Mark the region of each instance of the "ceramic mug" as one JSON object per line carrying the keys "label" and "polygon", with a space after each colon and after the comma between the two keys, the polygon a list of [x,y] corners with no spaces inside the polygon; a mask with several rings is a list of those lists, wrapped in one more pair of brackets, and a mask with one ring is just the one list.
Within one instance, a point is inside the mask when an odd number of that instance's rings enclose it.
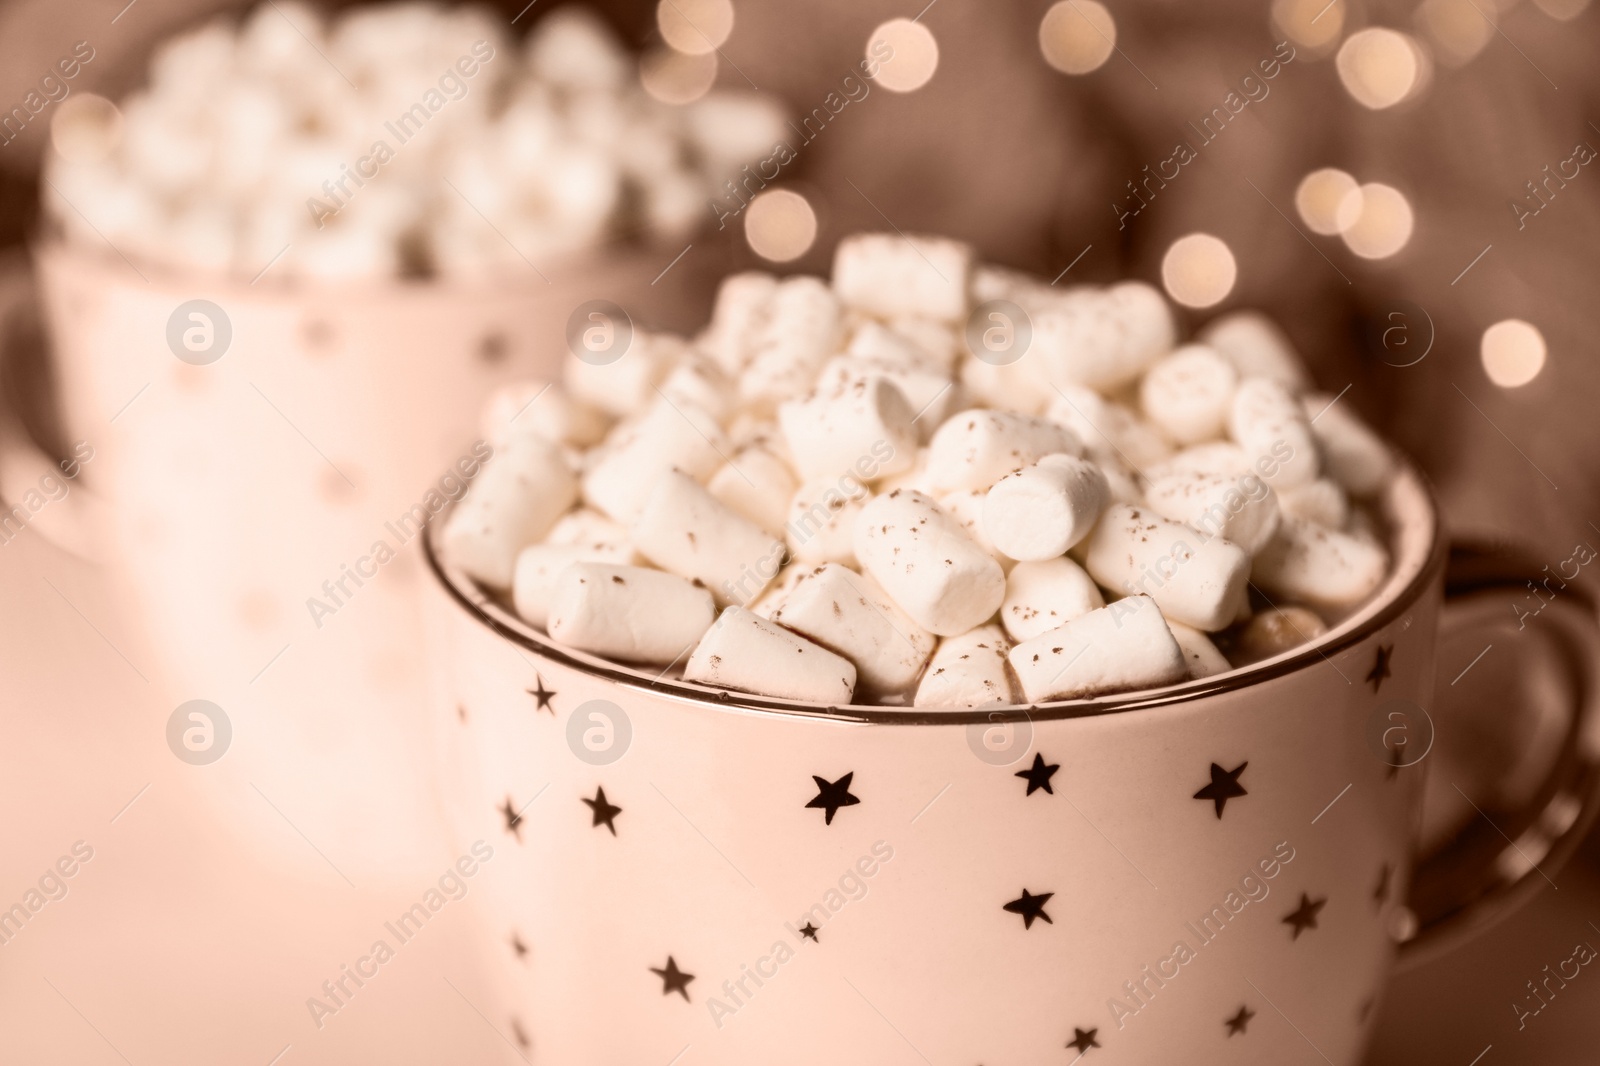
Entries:
{"label": "ceramic mug", "polygon": [[[463,492],[486,449],[473,443],[486,397],[500,384],[557,374],[567,351],[568,320],[584,302],[634,292],[628,310],[639,324],[687,326],[708,298],[719,266],[712,257],[684,262],[655,289],[646,284],[682,249],[611,248],[544,265],[544,276],[509,277],[493,284],[395,280],[318,285],[263,278],[255,283],[140,264],[47,241],[35,251],[40,303],[50,339],[63,432],[93,449],[67,501],[97,501],[82,517],[99,527],[69,539],[102,566],[145,644],[114,663],[136,689],[149,680],[168,711],[201,699],[229,722],[236,769],[353,877],[413,879],[435,866],[443,844],[432,794],[416,787],[431,759],[416,737],[426,729],[417,591],[424,577],[419,536],[430,510]],[[319,877],[327,869],[256,792],[245,788],[245,811]],[[54,504],[28,523],[59,519],[67,508]],[[0,489],[15,503],[33,476]],[[240,810],[219,813],[237,826]]]}
{"label": "ceramic mug", "polygon": [[[1357,1063],[1401,942],[1437,944],[1536,875],[1489,852],[1471,873],[1450,845],[1419,869],[1416,856],[1447,554],[1434,501],[1418,474],[1404,467],[1380,501],[1394,540],[1394,572],[1368,605],[1317,642],[1239,671],[1159,690],[993,712],[805,705],[705,688],[616,666],[550,643],[428,549],[437,580],[430,618],[440,669],[436,692],[452,819],[462,838],[491,840],[498,857],[484,889],[506,996],[497,1025],[524,1056],[567,1063],[836,1064],[1148,1062]],[[1492,813],[1531,863],[1557,859],[1593,816],[1595,621],[1574,600],[1501,653],[1509,663],[1538,651],[1574,682],[1561,755],[1525,811]],[[1480,610],[1451,631],[1467,641],[1498,624]],[[1407,894],[1429,900],[1421,931]],[[1427,883],[1438,867],[1456,898]]]}

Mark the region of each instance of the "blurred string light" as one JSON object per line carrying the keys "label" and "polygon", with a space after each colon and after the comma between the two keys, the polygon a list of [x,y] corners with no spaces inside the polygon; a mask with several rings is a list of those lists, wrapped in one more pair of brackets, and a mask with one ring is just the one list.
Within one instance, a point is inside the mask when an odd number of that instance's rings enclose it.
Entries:
{"label": "blurred string light", "polygon": [[1426,79],[1427,60],[1421,49],[1408,35],[1388,28],[1374,27],[1358,31],[1345,40],[1339,49],[1336,59],[1338,75],[1346,90],[1357,102],[1370,109],[1379,110],[1393,106],[1421,89]]}
{"label": "blurred string light", "polygon": [[699,99],[708,92],[716,78],[718,67],[718,56],[713,52],[696,55],[681,52],[671,48],[663,48],[644,54],[640,60],[640,78],[642,86],[652,97],[664,103],[678,105],[687,104]]}
{"label": "blurred string light", "polygon": [[1496,30],[1496,10],[1493,4],[1477,0],[1425,0],[1416,10],[1416,22],[1447,66],[1460,66],[1475,58],[1491,40]]}
{"label": "blurred string light", "polygon": [[657,25],[666,43],[675,50],[690,55],[703,55],[714,51],[724,43],[732,32],[734,21],[734,10],[731,0],[659,0],[656,12]]}
{"label": "blurred string light", "polygon": [[1589,7],[1591,0],[1535,0],[1536,5],[1546,15],[1560,21],[1569,21],[1582,13]]}
{"label": "blurred string light", "polygon": [[802,256],[812,247],[817,234],[818,224],[816,215],[807,199],[798,193],[784,189],[765,190],[754,197],[745,212],[745,237],[752,250],[762,257],[774,262],[789,262]]}
{"label": "blurred string light", "polygon": [[1338,231],[1351,251],[1362,258],[1377,259],[1389,257],[1399,252],[1410,240],[1414,225],[1413,212],[1405,196],[1393,187],[1379,183],[1367,183],[1346,194],[1335,213]]}
{"label": "blurred string light", "polygon": [[[897,18],[880,24],[869,37],[865,51],[866,57],[882,64],[876,79],[877,84],[893,92],[908,93],[921,88],[934,76],[939,62],[938,44],[931,32],[919,22],[903,18]],[[886,49],[892,49],[891,58],[885,61],[882,56]]]}
{"label": "blurred string light", "polygon": [[1295,193],[1295,203],[1298,214],[1307,227],[1319,235],[1330,236],[1340,233],[1354,218],[1341,218],[1340,209],[1350,194],[1359,192],[1358,184],[1350,174],[1336,168],[1323,168],[1309,173],[1302,179]]}
{"label": "blurred string light", "polygon": [[123,126],[122,113],[109,99],[92,93],[79,93],[71,96],[58,105],[50,123],[50,135],[53,148],[62,159],[75,163],[96,163],[105,159],[115,151],[121,141]]}
{"label": "blurred string light", "polygon": [[1116,27],[1110,11],[1095,0],[1059,0],[1045,14],[1039,29],[1040,48],[1047,63],[1056,70],[1071,75],[1080,75],[1094,71],[1105,63],[1115,49]]}
{"label": "blurred string light", "polygon": [[1517,319],[1508,319],[1493,324],[1483,332],[1480,347],[1480,357],[1486,373],[1493,383],[1503,388],[1516,388],[1531,382],[1541,372],[1546,360],[1547,350],[1544,338],[1539,330],[1528,322]]}
{"label": "blurred string light", "polygon": [[1231,292],[1237,277],[1237,265],[1232,252],[1225,242],[1211,234],[1193,233],[1178,239],[1167,250],[1162,263],[1162,278],[1164,287],[1171,298],[1178,303],[1191,308],[1207,308],[1221,302]]}
{"label": "blurred string light", "polygon": [[1346,0],[1272,0],[1271,19],[1278,32],[1289,39],[1296,46],[1304,49],[1314,56],[1326,53],[1339,38],[1344,25]]}

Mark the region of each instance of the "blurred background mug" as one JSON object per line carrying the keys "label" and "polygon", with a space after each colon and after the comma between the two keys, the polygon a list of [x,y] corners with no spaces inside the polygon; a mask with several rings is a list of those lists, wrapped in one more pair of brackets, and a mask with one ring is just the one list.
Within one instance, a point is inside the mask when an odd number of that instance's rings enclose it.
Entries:
{"label": "blurred background mug", "polygon": [[1486,852],[1475,829],[1422,825],[1438,648],[1495,636],[1500,613],[1443,604],[1447,550],[1431,491],[1405,466],[1381,501],[1397,564],[1374,601],[1320,640],[1233,674],[1151,692],[993,712],[877,707],[825,708],[721,692],[632,671],[550,643],[441,559],[431,538],[430,634],[439,647],[434,695],[449,812],[459,840],[493,840],[500,871],[481,902],[496,926],[507,1032],[554,1062],[669,1061],[691,1049],[698,1063],[787,1062],[1056,1061],[1102,1048],[1126,1061],[1287,1062],[1357,1063],[1395,954],[1418,956],[1490,918],[1570,848],[1595,814],[1597,632],[1592,613],[1569,601],[1500,657],[1530,674],[1562,725],[1558,745],[1520,809],[1485,813],[1507,836]]}

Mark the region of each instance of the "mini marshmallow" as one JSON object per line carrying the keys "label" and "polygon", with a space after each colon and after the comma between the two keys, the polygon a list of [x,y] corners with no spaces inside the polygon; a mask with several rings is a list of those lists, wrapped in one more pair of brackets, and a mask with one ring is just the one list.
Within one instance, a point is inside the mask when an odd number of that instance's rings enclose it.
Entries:
{"label": "mini marshmallow", "polygon": [[1082,444],[1072,431],[1047,420],[1007,412],[973,408],[948,418],[930,439],[928,472],[932,487],[940,493],[961,489],[985,490],[1009,472],[1031,464],[1048,454],[1082,455]]}
{"label": "mini marshmallow", "polygon": [[989,620],[1004,599],[1005,577],[1001,565],[929,497],[917,492],[903,490],[874,498],[864,508],[855,527],[855,553],[863,568],[920,627],[941,636],[957,635]]}
{"label": "mini marshmallow", "polygon": [[768,273],[752,271],[731,275],[723,279],[717,293],[710,326],[704,340],[704,348],[725,372],[735,376],[744,368],[753,353],[757,337],[769,311],[770,305],[778,284],[777,278]]}
{"label": "mini marshmallow", "polygon": [[1101,592],[1090,577],[1075,561],[1062,557],[1020,563],[1008,574],[1006,595],[999,614],[1006,631],[1013,640],[1023,641],[1054,629],[1105,605]]}
{"label": "mini marshmallow", "polygon": [[1026,415],[1040,415],[1046,411],[1055,396],[1041,361],[1035,358],[1024,357],[1011,362],[996,363],[970,355],[960,360],[958,372],[959,385],[967,400],[975,399],[992,408],[1013,411]]}
{"label": "mini marshmallow", "polygon": [[833,264],[833,285],[843,303],[884,318],[896,315],[919,315],[945,322],[956,322],[967,312],[967,296],[974,257],[970,245],[945,238],[880,234],[861,234],[848,237],[838,243]]}
{"label": "mini marshmallow", "polygon": [[1222,436],[1238,376],[1233,366],[1214,351],[1201,345],[1186,345],[1160,360],[1145,375],[1140,386],[1140,402],[1145,415],[1171,439],[1181,444],[1204,442]]}
{"label": "mini marshmallow", "polygon": [[857,669],[857,680],[863,690],[875,693],[902,693],[915,680],[934,649],[936,639],[905,614],[870,579],[846,567],[831,562],[803,574],[769,618],[852,661]]}
{"label": "mini marshmallow", "polygon": [[931,495],[933,491],[928,474],[928,450],[925,446],[918,449],[913,466],[900,474],[879,480],[875,485],[879,494],[885,494],[896,489],[912,489]]}
{"label": "mini marshmallow", "polygon": [[670,664],[683,655],[711,627],[716,613],[711,593],[678,576],[644,567],[580,561],[570,563],[558,573],[548,609],[548,631],[552,640],[599,655],[631,662]]}
{"label": "mini marshmallow", "polygon": [[441,546],[446,557],[468,574],[493,589],[504,590],[512,585],[516,557],[523,547],[542,539],[577,499],[577,483],[557,445],[536,436],[518,436],[505,443],[484,466],[444,528]]}
{"label": "mini marshmallow", "polygon": [[559,575],[570,564],[578,562],[594,562],[632,565],[637,557],[628,543],[595,542],[581,545],[535,544],[523,548],[516,560],[512,585],[512,601],[518,615],[529,624],[543,628],[547,625],[550,607],[555,595]]}
{"label": "mini marshmallow", "polygon": [[1158,289],[1142,281],[1130,280],[1113,284],[1104,291],[1105,299],[1123,332],[1124,359],[1142,369],[1147,368],[1162,356],[1171,351],[1176,343],[1177,327],[1171,306]]}
{"label": "mini marshmallow", "polygon": [[630,526],[630,537],[639,553],[664,570],[706,585],[720,603],[746,604],[760,594],[781,567],[786,553],[784,543],[722,503],[696,480],[678,471],[670,471],[657,482]]}
{"label": "mini marshmallow", "polygon": [[1015,699],[1006,660],[1011,644],[999,625],[989,624],[972,629],[966,633],[941,639],[923,674],[914,698],[914,706],[957,710],[1004,706],[1013,703]]}
{"label": "mini marshmallow", "polygon": [[877,379],[886,380],[902,393],[912,412],[911,423],[918,440],[926,439],[947,416],[957,397],[949,376],[930,369],[902,366],[880,360],[861,357],[841,356],[828,360],[819,374],[816,384],[816,393],[838,393],[862,381]]}
{"label": "mini marshmallow", "polygon": [[676,468],[698,479],[710,476],[722,462],[729,444],[715,418],[691,404],[675,404],[661,397],[638,420],[618,426],[598,452],[591,453],[592,462],[581,480],[585,501],[619,522],[630,523],[638,513],[650,488],[668,471]]}
{"label": "mini marshmallow", "polygon": [[1119,504],[1107,510],[1088,541],[1086,570],[1103,586],[1116,591],[1150,596],[1166,616],[1208,632],[1228,627],[1246,596],[1246,586],[1251,570],[1251,558],[1240,546],[1219,536],[1208,537],[1186,525],[1170,521],[1149,510]]}
{"label": "mini marshmallow", "polygon": [[712,495],[735,512],[763,529],[775,534],[782,531],[787,520],[790,505],[798,486],[788,464],[771,449],[757,445],[745,448],[738,452],[711,477],[708,487]]}
{"label": "mini marshmallow", "polygon": [[1271,607],[1253,616],[1240,631],[1235,642],[1235,648],[1254,661],[1270,658],[1314,640],[1326,633],[1329,628],[1318,615],[1306,608],[1294,605]]}
{"label": "mini marshmallow", "polygon": [[1282,513],[1332,529],[1343,529],[1349,517],[1349,504],[1343,489],[1334,481],[1327,478],[1319,478],[1306,484],[1286,489],[1277,494]]}
{"label": "mini marshmallow", "polygon": [[1319,393],[1302,397],[1302,408],[1320,447],[1327,473],[1353,495],[1359,497],[1371,496],[1388,483],[1394,464],[1394,458],[1388,446],[1348,407],[1335,402],[1335,398]]}
{"label": "mini marshmallow", "polygon": [[1277,324],[1260,312],[1245,310],[1224,315],[1212,321],[1200,330],[1196,340],[1211,347],[1233,364],[1241,377],[1263,377],[1277,382],[1294,393],[1307,387],[1309,378],[1290,340]]}
{"label": "mini marshmallow", "polygon": [[1155,602],[1148,596],[1137,595],[1120,600],[1015,646],[1007,657],[1030,703],[1091,697],[1103,693],[1158,687],[1187,679],[1187,661]]}
{"label": "mini marshmallow", "polygon": [[571,396],[560,384],[528,380],[502,386],[492,395],[480,421],[480,429],[488,440],[501,444],[515,434],[530,433],[558,443],[581,447],[592,446],[604,438],[610,420],[599,410]]}
{"label": "mini marshmallow", "polygon": [[939,362],[911,338],[875,320],[869,319],[855,327],[844,353],[851,359],[908,370],[941,370]]}
{"label": "mini marshmallow", "polygon": [[1229,671],[1233,667],[1204,632],[1168,618],[1168,627],[1184,656],[1190,679],[1200,679]]}
{"label": "mini marshmallow", "polygon": [[768,586],[763,593],[748,605],[748,609],[762,617],[770,620],[786,601],[789,594],[802,578],[816,568],[809,564],[790,564],[782,568],[776,578]]}
{"label": "mini marshmallow", "polygon": [[1252,579],[1271,594],[1312,604],[1339,607],[1355,605],[1374,592],[1387,574],[1388,554],[1380,545],[1352,534],[1324,528],[1302,519],[1284,516],[1272,541],[1256,556]]}
{"label": "mini marshmallow", "polygon": [[809,391],[824,361],[837,351],[841,330],[841,311],[835,296],[823,281],[809,276],[795,276],[779,282],[772,297],[767,317],[758,333],[750,361],[739,381],[740,399],[747,404],[768,409],[786,399],[798,397]]}
{"label": "mini marshmallow", "polygon": [[797,561],[818,564],[832,562],[852,565],[856,563],[855,545],[856,525],[871,494],[853,477],[817,481],[802,485],[790,503],[787,522],[783,529],[792,557]]}
{"label": "mini marshmallow", "polygon": [[690,656],[683,674],[686,680],[714,687],[818,704],[843,705],[852,702],[857,668],[846,659],[742,607],[727,607]]}
{"label": "mini marshmallow", "polygon": [[1002,553],[987,534],[984,518],[984,510],[987,494],[984,490],[959,490],[935,497],[938,506],[957,522],[969,537],[1000,564],[1004,571],[1016,564],[1013,558]]}
{"label": "mini marshmallow", "polygon": [[544,541],[549,544],[574,546],[629,545],[628,534],[626,528],[598,511],[580,506],[563,515],[553,526]]}
{"label": "mini marshmallow", "polygon": [[927,361],[928,367],[948,377],[953,373],[960,347],[955,330],[958,325],[919,315],[896,315],[889,319],[889,327],[896,333],[906,338],[916,345],[919,352]]}
{"label": "mini marshmallow", "polygon": [[676,403],[688,403],[699,407],[720,421],[725,420],[734,410],[734,392],[731,382],[715,362],[694,352],[681,358],[658,385],[659,393]]}
{"label": "mini marshmallow", "polygon": [[1161,295],[1141,282],[1124,282],[1101,292],[1081,290],[1033,315],[1033,349],[1049,369],[1049,379],[1057,384],[1073,383],[1110,393],[1133,381],[1171,348],[1176,334],[1171,313]]}
{"label": "mini marshmallow", "polygon": [[983,507],[983,526],[995,546],[1010,558],[1025,561],[1059,557],[1088,534],[1108,501],[1110,490],[1106,476],[1096,464],[1072,455],[1047,455],[1031,465],[1003,477],[987,490]]}
{"label": "mini marshmallow", "polygon": [[1267,481],[1275,487],[1287,488],[1309,482],[1318,476],[1319,462],[1312,431],[1298,403],[1284,386],[1267,378],[1243,378],[1233,395],[1228,418],[1229,434],[1241,447]]}
{"label": "mini marshmallow", "polygon": [[1047,408],[1047,417],[1069,428],[1084,442],[1087,453],[1102,462],[1114,461],[1132,466],[1136,470],[1144,470],[1172,455],[1172,446],[1160,430],[1123,405],[1108,400],[1093,390],[1079,385],[1065,384],[1052,392],[1053,398]]}
{"label": "mini marshmallow", "polygon": [[853,473],[860,478],[891,476],[909,469],[915,462],[918,439],[912,420],[915,414],[901,390],[885,378],[873,376],[853,380],[830,392],[818,392],[801,400],[790,400],[779,405],[778,416],[788,448],[803,479],[816,480]]}
{"label": "mini marshmallow", "polygon": [[1239,477],[1214,474],[1178,472],[1149,482],[1145,488],[1145,499],[1151,510],[1171,521],[1183,523],[1207,536],[1220,536],[1238,545],[1252,556],[1261,549],[1277,529],[1281,498],[1259,478],[1249,474]]}
{"label": "mini marshmallow", "polygon": [[1184,448],[1161,462],[1146,467],[1143,472],[1146,479],[1152,482],[1180,473],[1191,474],[1220,475],[1236,479],[1252,472],[1254,468],[1250,458],[1239,445],[1230,441],[1214,441]]}
{"label": "mini marshmallow", "polygon": [[[655,334],[634,328],[625,351],[611,362],[597,363],[570,352],[565,359],[563,379],[573,396],[615,416],[626,416],[642,412],[658,398],[657,387],[688,349],[684,339],[668,334]],[[616,330],[616,323],[598,322],[589,329],[597,331]],[[613,331],[594,343],[608,346],[618,342]],[[605,317],[596,311],[594,316]]]}

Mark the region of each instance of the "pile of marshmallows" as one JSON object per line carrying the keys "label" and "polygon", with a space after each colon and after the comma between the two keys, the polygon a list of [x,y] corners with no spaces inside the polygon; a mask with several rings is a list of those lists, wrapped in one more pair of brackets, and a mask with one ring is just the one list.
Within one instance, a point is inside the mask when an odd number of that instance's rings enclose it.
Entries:
{"label": "pile of marshmallows", "polygon": [[525,42],[509,40],[504,21],[480,9],[409,3],[354,8],[330,22],[304,3],[263,2],[238,26],[219,20],[166,42],[152,57],[148,88],[123,100],[120,110],[77,107],[56,120],[84,127],[53,138],[60,149],[46,164],[45,208],[70,240],[175,267],[253,277],[273,262],[272,275],[335,279],[420,275],[490,277],[615,237],[676,239],[708,217],[707,200],[745,164],[765,155],[782,132],[784,115],[770,99],[751,93],[714,92],[682,107],[658,103],[640,87],[637,61],[594,16],[568,5],[539,20]]}
{"label": "pile of marshmallows", "polygon": [[[1064,290],[974,261],[971,248],[952,240],[871,233],[839,244],[832,280],[747,273],[724,279],[709,328],[695,340],[638,332],[623,358],[603,365],[573,356],[561,384],[527,383],[498,395],[485,418],[497,452],[443,530],[444,556],[557,642],[618,661],[669,667],[688,656],[682,677],[708,686],[833,706],[858,702],[970,709],[1158,687],[1232,669],[1209,633],[1245,662],[1312,639],[1371,595],[1388,573],[1388,555],[1367,511],[1350,504],[1383,488],[1394,462],[1384,444],[1343,406],[1306,391],[1306,375],[1284,336],[1261,315],[1245,311],[1214,320],[1195,343],[1177,346],[1175,320],[1160,293],[1140,282]],[[990,328],[1025,330],[1032,334],[1020,356],[992,351]]]}

